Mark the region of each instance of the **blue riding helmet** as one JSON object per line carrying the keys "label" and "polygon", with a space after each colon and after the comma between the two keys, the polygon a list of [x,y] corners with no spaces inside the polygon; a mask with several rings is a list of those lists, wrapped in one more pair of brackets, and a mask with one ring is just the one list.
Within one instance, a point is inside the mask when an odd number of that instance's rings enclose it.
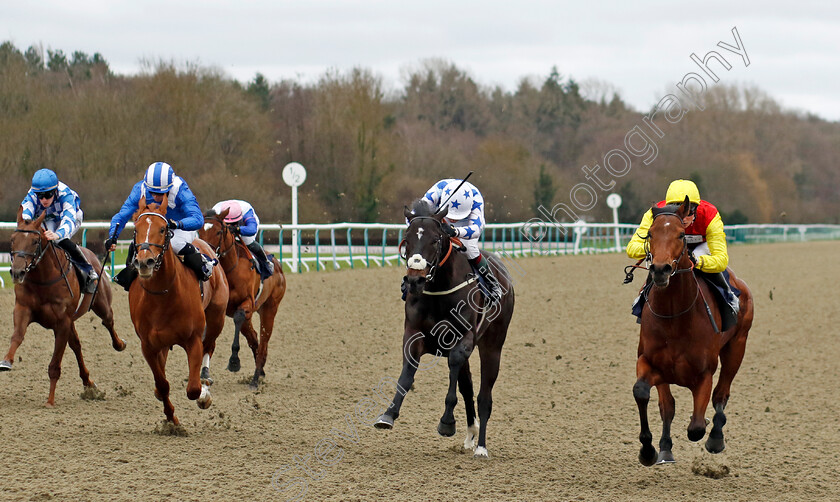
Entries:
{"label": "blue riding helmet", "polygon": [[48,192],[57,189],[58,185],[58,178],[54,171],[45,168],[37,171],[33,175],[31,188],[34,192],[39,193]]}
{"label": "blue riding helmet", "polygon": [[165,194],[169,192],[173,184],[174,173],[170,165],[163,162],[157,162],[150,165],[147,169],[146,174],[144,179],[144,183],[149,192],[159,194]]}

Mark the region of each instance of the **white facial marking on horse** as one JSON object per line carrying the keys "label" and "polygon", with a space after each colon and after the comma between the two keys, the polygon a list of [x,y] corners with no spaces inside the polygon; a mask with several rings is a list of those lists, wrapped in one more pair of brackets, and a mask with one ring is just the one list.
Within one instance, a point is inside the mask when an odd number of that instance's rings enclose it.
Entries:
{"label": "white facial marking on horse", "polygon": [[426,268],[427,264],[426,260],[419,254],[416,254],[407,259],[407,267],[416,270],[423,270]]}
{"label": "white facial marking on horse", "polygon": [[147,242],[149,241],[149,237],[151,228],[151,220],[148,216],[146,219],[146,223],[148,224],[147,232],[145,240]]}
{"label": "white facial marking on horse", "polygon": [[213,224],[211,223],[206,223],[204,226],[204,230],[207,231],[208,231],[212,228]]}
{"label": "white facial marking on horse", "polygon": [[419,228],[417,232],[418,240],[420,240],[422,239],[422,235],[424,231],[424,229],[423,228]]}

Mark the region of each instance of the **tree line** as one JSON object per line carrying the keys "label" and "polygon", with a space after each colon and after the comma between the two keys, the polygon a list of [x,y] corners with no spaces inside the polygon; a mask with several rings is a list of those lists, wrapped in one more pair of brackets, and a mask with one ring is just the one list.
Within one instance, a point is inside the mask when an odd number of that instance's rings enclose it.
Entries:
{"label": "tree line", "polygon": [[[608,84],[580,83],[553,68],[543,77],[522,78],[515,91],[483,85],[453,63],[442,60],[424,60],[406,70],[402,89],[385,88],[381,78],[365,67],[343,72],[330,70],[311,84],[292,79],[270,82],[260,73],[243,85],[210,66],[146,60],[139,75],[115,75],[101,54],[18,48],[7,41],[0,46],[0,148],[0,220],[11,221],[36,169],[49,168],[80,194],[87,220],[111,218],[151,161],[165,160],[190,184],[204,210],[223,199],[242,198],[254,204],[263,222],[290,221],[290,191],[280,177],[286,163],[297,160],[307,168],[307,181],[300,189],[300,222],[401,222],[402,208],[439,179],[475,173],[471,179],[483,192],[489,222],[525,221],[539,215],[537,209],[568,201],[570,188],[586,180],[580,167],[599,163],[649,111],[634,111]],[[725,223],[840,222],[840,125],[806,113],[787,111],[759,88],[718,86],[702,95],[703,110],[692,108],[657,141],[658,157],[648,165],[639,162],[616,182],[615,191],[624,197],[620,220],[635,223],[651,204],[661,199],[670,180],[687,177],[697,182],[703,196],[722,211]],[[601,201],[582,217],[597,222],[611,219],[609,209]]]}

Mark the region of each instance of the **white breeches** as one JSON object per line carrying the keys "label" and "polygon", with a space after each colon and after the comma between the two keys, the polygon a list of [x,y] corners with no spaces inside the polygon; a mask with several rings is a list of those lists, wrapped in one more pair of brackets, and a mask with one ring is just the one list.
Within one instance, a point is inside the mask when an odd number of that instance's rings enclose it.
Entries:
{"label": "white breeches", "polygon": [[176,253],[180,253],[186,244],[189,244],[198,237],[197,231],[188,231],[179,229],[175,229],[170,240],[170,245]]}

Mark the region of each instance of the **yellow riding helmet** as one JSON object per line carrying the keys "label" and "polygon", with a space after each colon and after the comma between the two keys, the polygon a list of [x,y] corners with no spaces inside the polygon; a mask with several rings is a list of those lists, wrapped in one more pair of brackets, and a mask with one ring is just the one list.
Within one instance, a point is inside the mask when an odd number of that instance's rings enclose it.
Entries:
{"label": "yellow riding helmet", "polygon": [[674,181],[670,184],[666,194],[666,203],[683,203],[687,195],[691,203],[699,204],[701,200],[699,191],[695,183],[689,180],[678,179]]}

